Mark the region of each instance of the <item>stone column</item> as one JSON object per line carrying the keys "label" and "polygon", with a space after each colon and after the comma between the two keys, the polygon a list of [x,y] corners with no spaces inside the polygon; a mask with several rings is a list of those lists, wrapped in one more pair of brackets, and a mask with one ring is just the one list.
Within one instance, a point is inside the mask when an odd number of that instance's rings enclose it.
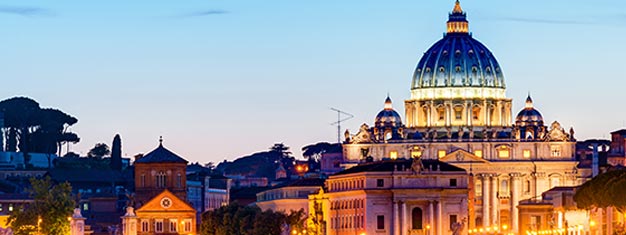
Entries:
{"label": "stone column", "polygon": [[497,223],[499,218],[498,217],[498,208],[499,200],[497,196],[498,188],[498,180],[495,174],[494,173],[491,177],[491,203],[490,201],[491,209],[491,225],[493,225]]}
{"label": "stone column", "polygon": [[490,195],[489,184],[490,184],[488,175],[486,174],[482,174],[480,175],[482,190],[482,209],[483,219],[482,217],[483,225],[481,226],[485,227],[489,226],[490,221],[490,215],[489,217],[490,211]]}
{"label": "stone column", "polygon": [[406,235],[408,235],[408,226],[407,226],[409,219],[408,221],[407,210],[407,206],[406,202],[403,202],[402,209],[403,210],[402,213],[403,218],[402,221],[402,230],[401,234]]}
{"label": "stone column", "polygon": [[126,208],[126,214],[122,217],[123,231],[123,235],[137,235],[137,217],[134,212],[134,208],[130,206]]}
{"label": "stone column", "polygon": [[440,199],[437,203],[437,227],[437,235],[442,235],[443,233],[443,205],[442,205],[443,203]]}
{"label": "stone column", "polygon": [[445,126],[447,127],[451,125],[452,109],[451,105],[449,101],[447,101],[444,103],[445,111]]}
{"label": "stone column", "polygon": [[[435,222],[434,205],[434,201],[429,201],[429,222],[428,226],[430,226],[430,229],[428,230],[434,230],[435,226]],[[434,234],[433,232],[429,231],[426,232],[429,233],[425,235],[429,235]]]}
{"label": "stone column", "polygon": [[517,206],[519,202],[519,195],[521,194],[520,190],[521,188],[520,182],[521,183],[520,179],[521,175],[520,173],[512,173],[510,174],[511,178],[511,181],[510,179],[511,185],[511,194],[510,198],[511,206],[511,231],[517,233],[519,229],[519,211],[517,207]]}
{"label": "stone column", "polygon": [[79,208],[75,208],[72,216],[70,219],[70,235],[84,235],[85,231],[84,232],[85,218],[81,215],[81,211]]}
{"label": "stone column", "polygon": [[393,232],[394,235],[400,235],[400,226],[399,207],[399,202],[397,201],[396,200],[393,204],[394,208],[393,209],[394,213],[393,218],[394,223]]}

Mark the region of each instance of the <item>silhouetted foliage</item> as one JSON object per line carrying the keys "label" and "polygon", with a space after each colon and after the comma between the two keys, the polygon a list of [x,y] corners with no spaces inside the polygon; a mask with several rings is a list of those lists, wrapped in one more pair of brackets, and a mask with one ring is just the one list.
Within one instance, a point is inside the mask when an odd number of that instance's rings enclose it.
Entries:
{"label": "silhouetted foliage", "polygon": [[626,191],[626,170],[613,170],[598,175],[591,180],[586,182],[578,188],[574,196],[574,200],[579,208],[587,209],[596,208],[604,208],[610,206],[614,207],[622,212],[626,211]]}
{"label": "silhouetted foliage", "polygon": [[77,123],[77,119],[57,109],[45,108],[42,109],[36,101],[26,97],[16,97],[0,101],[0,109],[4,118],[4,124],[1,130],[6,133],[7,139],[3,148],[6,151],[17,152],[17,151],[25,153],[26,163],[28,164],[28,152],[45,153],[60,153],[61,146],[66,143],[75,143],[80,140],[77,134],[66,131],[68,127]]}
{"label": "silhouetted foliage", "polygon": [[113,140],[111,152],[111,168],[114,170],[122,170],[121,142],[121,138],[119,134],[116,134],[116,135]]}
{"label": "silhouetted foliage", "polygon": [[336,143],[332,144],[324,142],[317,143],[305,146],[302,149],[303,153],[302,153],[304,157],[308,160],[309,166],[309,171],[320,170],[320,163],[322,154],[327,153],[333,153],[342,152],[341,144]]}
{"label": "silhouetted foliage", "polygon": [[277,235],[281,234],[283,228],[287,228],[283,225],[288,225],[292,228],[300,231],[304,229],[306,217],[303,208],[299,211],[291,211],[288,216],[281,212],[275,212],[270,210],[262,211],[257,206],[243,206],[236,203],[232,203],[215,210],[206,212],[202,216],[202,223],[200,226],[200,234],[211,235]]}
{"label": "silhouetted foliage", "polygon": [[291,171],[293,171],[295,159],[291,154],[288,147],[281,143],[273,145],[270,149],[270,151],[262,152],[258,152],[251,155],[242,157],[237,159],[232,162],[225,161],[220,163],[215,169],[217,171],[225,174],[236,175],[240,175],[262,177],[266,177],[269,179],[274,179],[275,175],[275,171],[281,162],[288,173],[288,178]]}
{"label": "silhouetted foliage", "polygon": [[111,152],[108,146],[104,143],[98,143],[88,152],[87,156],[90,157],[99,158],[103,158],[104,156],[108,156]]}

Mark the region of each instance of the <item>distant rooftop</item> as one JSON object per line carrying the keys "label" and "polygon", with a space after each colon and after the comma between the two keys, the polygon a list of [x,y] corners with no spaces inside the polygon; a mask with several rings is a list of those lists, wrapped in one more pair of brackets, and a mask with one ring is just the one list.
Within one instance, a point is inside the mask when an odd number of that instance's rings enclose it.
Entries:
{"label": "distant rooftop", "polygon": [[160,140],[160,144],[159,145],[156,149],[135,161],[135,163],[182,163],[186,164],[189,162],[186,160],[174,153],[164,147],[163,148],[162,140]]}
{"label": "distant rooftop", "polygon": [[[385,160],[383,161],[379,161],[361,164],[334,174],[336,175],[340,175],[356,173],[365,172],[391,172],[398,169],[411,169],[413,161],[411,160]],[[422,160],[422,164],[424,167],[424,169],[432,169],[434,172],[436,168],[440,171],[449,172],[464,172],[465,170],[461,168],[451,165],[447,163],[436,160]]]}

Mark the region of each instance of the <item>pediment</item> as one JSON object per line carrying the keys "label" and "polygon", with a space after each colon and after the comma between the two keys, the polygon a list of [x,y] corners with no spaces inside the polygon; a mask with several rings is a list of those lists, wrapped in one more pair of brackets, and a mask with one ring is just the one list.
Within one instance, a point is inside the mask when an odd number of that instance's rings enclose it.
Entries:
{"label": "pediment", "polygon": [[137,208],[137,213],[156,212],[194,212],[195,214],[195,209],[187,203],[179,198],[171,192],[166,189],[165,190],[150,200],[145,204],[138,209]]}
{"label": "pediment", "polygon": [[448,163],[490,163],[490,162],[467,151],[461,149],[457,149],[459,150],[454,151],[439,159],[440,161]]}

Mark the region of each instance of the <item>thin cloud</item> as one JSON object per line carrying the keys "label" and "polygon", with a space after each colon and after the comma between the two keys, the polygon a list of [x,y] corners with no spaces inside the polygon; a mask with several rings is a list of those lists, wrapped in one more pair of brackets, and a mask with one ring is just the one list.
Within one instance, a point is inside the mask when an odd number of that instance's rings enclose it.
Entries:
{"label": "thin cloud", "polygon": [[47,9],[36,7],[26,7],[4,6],[0,6],[0,14],[6,14],[23,16],[27,17],[36,16],[50,16],[51,12]]}
{"label": "thin cloud", "polygon": [[204,11],[200,11],[188,13],[180,15],[180,17],[202,17],[206,16],[219,15],[227,14],[231,13],[225,10],[206,10]]}
{"label": "thin cloud", "polygon": [[517,22],[530,23],[550,24],[571,25],[582,25],[597,24],[594,22],[587,21],[567,20],[544,19],[538,18],[528,18],[508,17],[504,17],[502,18],[498,18],[498,20],[507,21]]}

